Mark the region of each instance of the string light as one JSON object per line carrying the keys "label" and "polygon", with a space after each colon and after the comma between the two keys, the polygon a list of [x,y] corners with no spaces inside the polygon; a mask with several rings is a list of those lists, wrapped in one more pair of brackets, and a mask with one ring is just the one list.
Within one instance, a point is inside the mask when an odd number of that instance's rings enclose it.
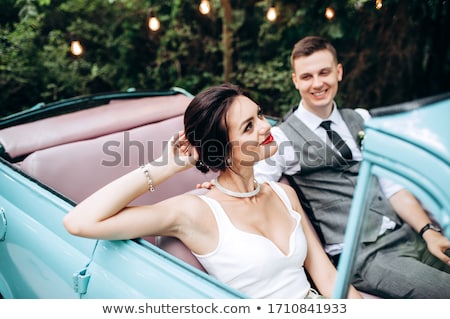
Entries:
{"label": "string light", "polygon": [[199,10],[201,14],[206,15],[210,12],[211,8],[210,3],[208,0],[201,0],[200,4],[199,5]]}
{"label": "string light", "polygon": [[80,56],[83,52],[83,48],[78,40],[75,40],[71,42],[71,53],[76,56]]}
{"label": "string light", "polygon": [[83,52],[83,47],[80,42],[76,35],[73,33],[71,33],[70,36],[71,41],[70,46],[70,50],[73,56],[80,56]]}
{"label": "string light", "polygon": [[377,10],[380,10],[381,9],[383,5],[382,0],[376,0],[376,2],[375,6]]}
{"label": "string light", "polygon": [[272,2],[271,5],[266,14],[266,18],[270,21],[272,22],[276,20],[277,16],[277,13],[275,7],[274,2]]}
{"label": "string light", "polygon": [[160,26],[160,22],[156,16],[153,9],[150,9],[148,15],[148,27],[151,31],[155,31],[159,30]]}
{"label": "string light", "polygon": [[335,15],[335,12],[333,8],[329,7],[327,7],[325,11],[325,17],[329,20],[333,19]]}

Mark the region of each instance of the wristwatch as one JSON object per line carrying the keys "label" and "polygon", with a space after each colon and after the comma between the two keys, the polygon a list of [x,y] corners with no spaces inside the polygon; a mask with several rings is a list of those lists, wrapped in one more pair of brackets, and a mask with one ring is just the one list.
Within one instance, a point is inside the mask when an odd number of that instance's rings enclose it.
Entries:
{"label": "wristwatch", "polygon": [[438,232],[441,232],[440,226],[439,228],[438,226],[431,223],[426,224],[419,232],[419,234],[422,238],[423,236],[423,235],[426,231],[430,229]]}

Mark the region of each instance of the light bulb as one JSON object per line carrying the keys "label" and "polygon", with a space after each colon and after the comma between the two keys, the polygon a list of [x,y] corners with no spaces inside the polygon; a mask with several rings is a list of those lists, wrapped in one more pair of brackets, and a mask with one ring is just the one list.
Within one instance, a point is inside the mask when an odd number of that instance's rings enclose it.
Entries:
{"label": "light bulb", "polygon": [[199,11],[204,15],[206,15],[210,12],[210,8],[211,10],[210,4],[208,0],[202,0],[199,6]]}
{"label": "light bulb", "polygon": [[327,7],[325,11],[325,17],[329,20],[333,19],[335,15],[335,12],[333,8],[329,7]]}
{"label": "light bulb", "polygon": [[376,0],[376,9],[379,10],[381,9],[383,5],[382,0]]}
{"label": "light bulb", "polygon": [[276,10],[274,6],[271,6],[268,10],[266,16],[266,17],[269,21],[273,21],[272,22],[276,20],[277,16],[277,14]]}
{"label": "light bulb", "polygon": [[149,18],[148,22],[148,26],[150,30],[155,31],[159,30],[160,26],[160,21],[154,16],[153,16]]}
{"label": "light bulb", "polygon": [[71,53],[76,56],[78,56],[82,54],[83,52],[83,48],[78,40],[73,40],[71,43]]}

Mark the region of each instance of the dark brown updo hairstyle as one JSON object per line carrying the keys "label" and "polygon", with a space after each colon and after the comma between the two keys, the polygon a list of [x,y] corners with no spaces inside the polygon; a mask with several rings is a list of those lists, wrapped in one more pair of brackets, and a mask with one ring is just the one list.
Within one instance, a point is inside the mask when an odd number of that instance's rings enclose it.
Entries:
{"label": "dark brown updo hairstyle", "polygon": [[248,96],[241,88],[232,84],[226,83],[221,85],[211,87],[199,93],[190,103],[185,112],[184,119],[185,134],[188,140],[196,149],[199,155],[199,160],[196,165],[197,169],[205,173],[211,170],[215,172],[225,170],[227,166],[226,160],[231,156],[231,146],[229,142],[228,131],[228,126],[226,120],[226,115],[231,105],[236,97],[242,95]]}

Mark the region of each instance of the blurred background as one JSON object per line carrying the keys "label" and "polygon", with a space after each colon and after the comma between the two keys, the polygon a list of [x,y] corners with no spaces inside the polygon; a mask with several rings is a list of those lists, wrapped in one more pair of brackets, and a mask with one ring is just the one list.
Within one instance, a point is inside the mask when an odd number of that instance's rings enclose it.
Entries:
{"label": "blurred background", "polygon": [[209,86],[227,81],[243,86],[251,92],[266,114],[280,117],[300,100],[291,80],[290,53],[295,42],[307,35],[319,35],[328,38],[336,47],[340,61],[344,66],[344,76],[337,99],[341,107],[362,107],[367,109],[394,104],[450,91],[450,23],[449,0],[326,0],[322,1],[300,0],[259,1],[249,0],[17,0],[0,0],[0,117],[28,108],[40,102],[49,102],[80,95],[130,89],[160,91],[175,86],[181,87],[194,94]]}

